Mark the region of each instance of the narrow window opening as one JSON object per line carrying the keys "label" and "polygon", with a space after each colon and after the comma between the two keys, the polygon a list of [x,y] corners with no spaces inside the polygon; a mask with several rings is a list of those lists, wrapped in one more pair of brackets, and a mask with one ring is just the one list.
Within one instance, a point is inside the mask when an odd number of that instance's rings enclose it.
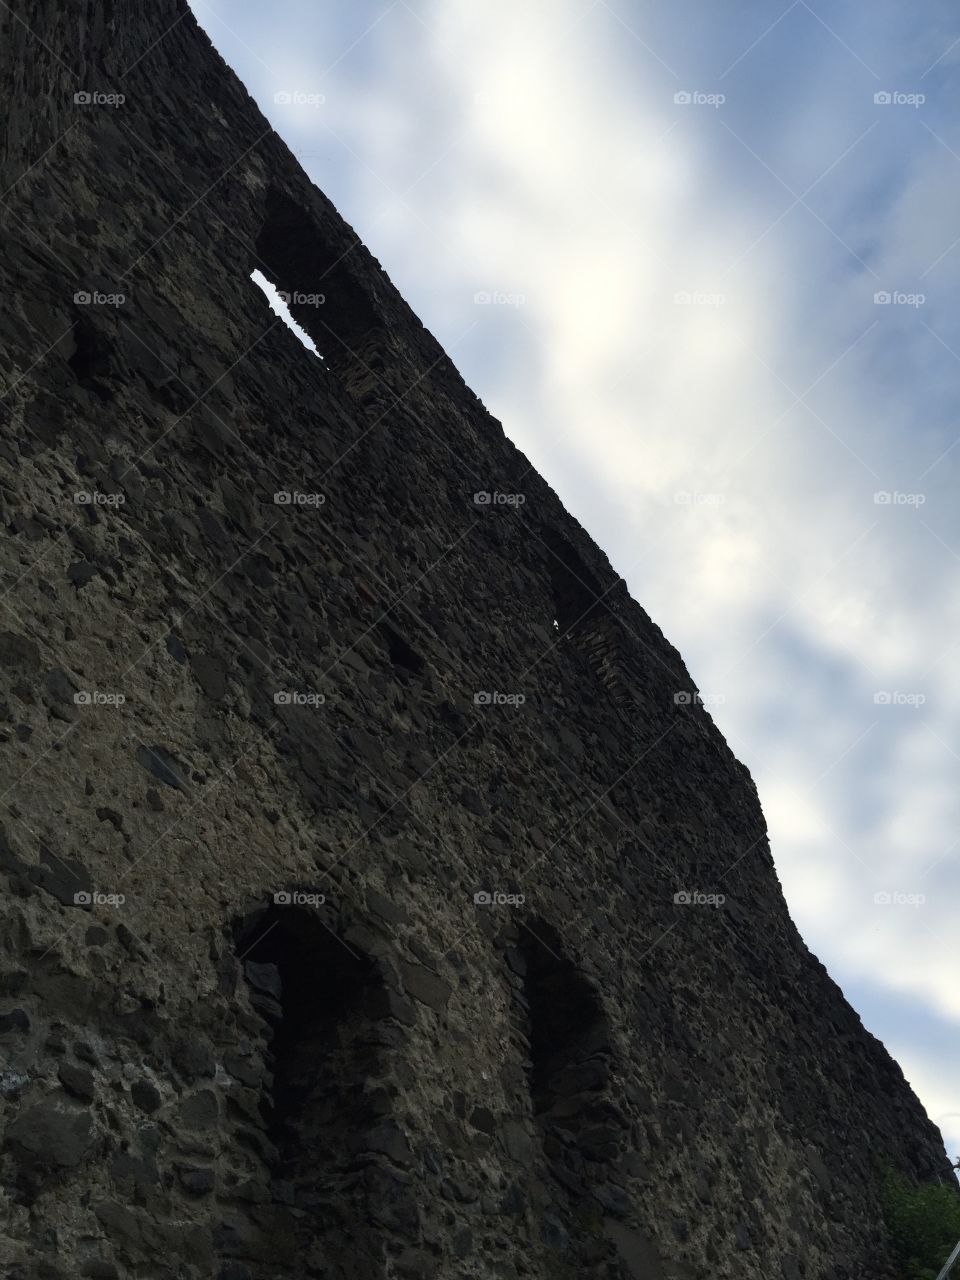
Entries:
{"label": "narrow window opening", "polygon": [[381,623],[381,631],[386,641],[390,661],[394,666],[415,674],[420,674],[425,669],[425,661],[407,642],[404,638],[387,623]]}
{"label": "narrow window opening", "polygon": [[560,641],[564,641],[563,651],[572,656],[576,655],[591,668],[615,706],[624,708],[634,706],[637,674],[630,666],[628,653],[624,649],[621,624],[613,607],[625,595],[626,587],[623,579],[617,579],[612,586],[602,587],[571,543],[553,529],[545,527],[541,538],[547,549],[547,564],[552,596],[552,629]]}
{"label": "narrow window opening", "polygon": [[547,560],[554,605],[553,628],[563,636],[574,636],[587,628],[587,624],[605,612],[602,589],[573,546],[564,538],[552,530],[546,529],[542,539],[548,549]]}
{"label": "narrow window opening", "polygon": [[274,284],[264,276],[260,270],[254,270],[251,274],[250,278],[263,292],[271,309],[296,336],[305,347],[321,360],[323,359],[310,335],[299,325],[290,312],[288,304]]}
{"label": "narrow window opening", "polygon": [[112,369],[112,345],[104,332],[85,316],[77,316],[74,320],[72,334],[75,349],[68,359],[68,364],[76,380],[82,387],[95,393],[103,400],[113,399],[113,391],[108,382]]}

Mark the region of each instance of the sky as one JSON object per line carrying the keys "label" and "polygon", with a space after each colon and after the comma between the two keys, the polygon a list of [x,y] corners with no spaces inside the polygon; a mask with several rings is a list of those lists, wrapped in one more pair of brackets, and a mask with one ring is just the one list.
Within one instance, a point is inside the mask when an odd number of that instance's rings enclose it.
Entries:
{"label": "sky", "polygon": [[960,15],[949,1],[773,0],[373,0],[190,0],[198,20],[310,176],[358,233],[484,402],[584,526],[681,654],[729,743],[756,779],[791,916],[870,1029],[887,1044],[944,1134],[950,1155],[960,1154],[960,952],[954,932],[960,873],[960,503],[960,307],[960,119],[955,111]]}

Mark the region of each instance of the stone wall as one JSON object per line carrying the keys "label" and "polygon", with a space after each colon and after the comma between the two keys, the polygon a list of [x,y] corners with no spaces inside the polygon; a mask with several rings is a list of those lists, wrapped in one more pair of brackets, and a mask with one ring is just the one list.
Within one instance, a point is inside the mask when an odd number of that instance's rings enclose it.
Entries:
{"label": "stone wall", "polygon": [[[109,1277],[245,1280],[348,1277],[885,1280],[892,1275],[876,1197],[875,1161],[882,1156],[917,1177],[950,1177],[940,1138],[893,1063],[798,937],[781,897],[755,788],[703,709],[681,660],[555,495],[508,440],[325,197],[312,186],[180,2],[23,0],[0,11],[0,61],[8,109],[2,156],[0,499],[3,525],[0,732],[4,758],[0,1002],[0,1264],[10,1280]],[[307,354],[248,278],[256,267],[283,289],[327,300],[292,307],[324,358]],[[75,93],[124,94],[122,106],[73,101]],[[725,896],[721,907],[674,900],[684,892]],[[523,505],[474,500],[493,492],[524,495]]]}

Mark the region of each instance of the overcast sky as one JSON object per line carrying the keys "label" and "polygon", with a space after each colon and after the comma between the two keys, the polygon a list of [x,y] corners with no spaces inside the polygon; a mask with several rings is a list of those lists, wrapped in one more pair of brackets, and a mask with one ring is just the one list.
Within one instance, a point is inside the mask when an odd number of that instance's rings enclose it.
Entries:
{"label": "overcast sky", "polygon": [[884,1040],[944,1132],[951,1155],[960,1151],[960,949],[956,932],[960,820],[960,414],[960,122],[956,110],[960,15],[948,0],[810,0],[658,0],[190,0],[198,19],[310,175],[350,222],[492,412],[608,554],[636,597],[679,649],[732,747],[754,774],[770,829],[773,853],[794,920],[872,1031]]}

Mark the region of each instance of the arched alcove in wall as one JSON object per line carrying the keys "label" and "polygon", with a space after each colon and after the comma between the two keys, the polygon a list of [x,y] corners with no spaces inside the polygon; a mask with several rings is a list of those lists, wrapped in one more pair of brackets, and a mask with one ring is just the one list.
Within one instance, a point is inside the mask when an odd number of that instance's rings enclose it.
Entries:
{"label": "arched alcove in wall", "polygon": [[609,1024],[594,987],[566,955],[564,945],[556,930],[542,920],[532,919],[520,929],[520,947],[525,963],[524,989],[528,1005],[529,1070],[534,1116],[543,1124],[573,1129],[576,1112],[570,1105],[573,1097],[587,1095],[601,1091],[609,1078],[610,1050]]}
{"label": "arched alcove in wall", "polygon": [[612,1275],[613,1245],[595,1231],[603,1206],[593,1193],[617,1166],[623,1122],[611,1093],[611,1036],[608,1018],[594,985],[569,956],[560,934],[543,920],[531,919],[521,926],[519,948],[523,957],[529,1083],[533,1117],[540,1134],[543,1184],[541,1235],[547,1250],[556,1250],[558,1266],[571,1267],[569,1274]]}
{"label": "arched alcove in wall", "polygon": [[383,1121],[382,1098],[374,1092],[384,1069],[384,1049],[374,1008],[382,985],[374,962],[338,937],[321,919],[316,907],[277,902],[237,923],[235,930],[235,952],[241,963],[250,1004],[263,1020],[264,1055],[268,1070],[261,1105],[265,1134],[276,1151],[271,1170],[275,1215],[282,1226],[278,1248],[296,1259],[296,1275],[319,1277],[335,1274],[347,1260],[360,1280],[375,1280],[383,1275],[382,1242],[371,1225],[363,1177],[372,1133]]}

